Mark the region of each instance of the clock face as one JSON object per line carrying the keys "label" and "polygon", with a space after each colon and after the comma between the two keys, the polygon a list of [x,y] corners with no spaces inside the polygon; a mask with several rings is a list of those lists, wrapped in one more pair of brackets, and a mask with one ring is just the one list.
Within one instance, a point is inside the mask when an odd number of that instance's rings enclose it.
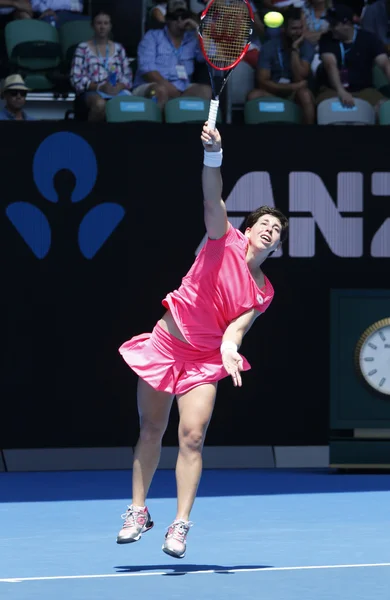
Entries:
{"label": "clock face", "polygon": [[356,350],[356,359],[360,373],[371,388],[382,394],[390,395],[390,319],[385,319],[374,324],[364,332],[359,341]]}

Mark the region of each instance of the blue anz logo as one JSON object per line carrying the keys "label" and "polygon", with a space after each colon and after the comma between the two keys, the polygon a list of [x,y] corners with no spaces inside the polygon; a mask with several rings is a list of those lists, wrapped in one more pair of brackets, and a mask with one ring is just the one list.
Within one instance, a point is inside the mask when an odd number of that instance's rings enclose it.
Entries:
{"label": "blue anz logo", "polygon": [[[70,171],[75,179],[75,186],[71,194],[70,201],[74,204],[86,199],[95,186],[98,172],[96,157],[92,148],[84,139],[74,133],[66,132],[61,132],[49,136],[41,143],[36,152],[33,161],[33,178],[38,190],[45,199],[54,204],[59,202],[58,194],[54,186],[54,178],[59,171],[66,170]],[[82,219],[78,229],[78,245],[83,256],[88,259],[92,259],[112,234],[125,216],[125,209],[117,203],[107,202],[91,208]],[[52,230],[48,219],[41,209],[28,202],[14,202],[6,207],[6,215],[19,234],[37,258],[42,259],[46,257],[52,245]]]}

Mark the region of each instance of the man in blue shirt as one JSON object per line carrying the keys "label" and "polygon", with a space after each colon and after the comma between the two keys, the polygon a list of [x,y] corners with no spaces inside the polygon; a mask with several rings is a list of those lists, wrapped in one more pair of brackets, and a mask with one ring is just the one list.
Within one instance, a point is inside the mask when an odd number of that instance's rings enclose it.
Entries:
{"label": "man in blue shirt", "polygon": [[25,105],[27,93],[29,89],[25,84],[21,76],[16,74],[8,76],[4,81],[2,92],[2,96],[5,100],[5,107],[0,112],[0,120],[18,121],[33,120],[33,118],[28,116],[23,109]]}
{"label": "man in blue shirt", "polygon": [[249,93],[248,100],[269,96],[282,97],[294,101],[302,107],[304,124],[313,124],[315,120],[315,105],[313,96],[308,87],[307,80],[310,74],[310,68],[315,52],[314,46],[304,39],[302,14],[300,8],[290,7],[285,14],[285,29],[280,38],[275,38],[268,41],[261,47],[256,77],[257,87]]}
{"label": "man in blue shirt", "polygon": [[167,8],[165,28],[149,30],[142,39],[138,47],[138,66],[134,82],[133,95],[155,97],[161,108],[169,99],[181,96],[194,96],[209,100],[211,96],[211,86],[192,82],[196,59],[203,62],[203,57],[199,45],[196,32],[198,24],[192,17],[185,0],[169,0]]}

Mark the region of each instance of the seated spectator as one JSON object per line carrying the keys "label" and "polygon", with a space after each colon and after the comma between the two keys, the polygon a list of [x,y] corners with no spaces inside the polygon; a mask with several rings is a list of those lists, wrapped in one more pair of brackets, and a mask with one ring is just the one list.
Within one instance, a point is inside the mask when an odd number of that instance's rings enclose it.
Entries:
{"label": "seated spectator", "polygon": [[370,32],[378,37],[383,44],[388,47],[390,42],[390,18],[388,0],[376,0],[367,4],[363,9],[361,16],[360,23],[363,29]]}
{"label": "seated spectator", "polygon": [[65,23],[69,21],[80,20],[89,20],[89,16],[83,14],[84,6],[83,0],[30,0],[33,9],[38,19],[48,22],[59,28]]}
{"label": "seated spectator", "polygon": [[329,24],[327,20],[327,12],[330,7],[330,3],[329,0],[306,0],[306,1],[303,7],[305,38],[314,45],[317,45],[322,35],[327,32],[329,28]]}
{"label": "seated spectator", "polygon": [[3,30],[7,23],[13,20],[22,19],[29,19],[33,18],[33,10],[31,4],[29,0],[0,0],[0,28]]}
{"label": "seated spectator", "polygon": [[119,95],[129,95],[132,85],[132,74],[124,48],[121,44],[109,40],[112,27],[110,15],[106,11],[100,10],[92,17],[92,24],[95,34],[92,40],[79,44],[76,48],[71,67],[70,81],[75,90],[88,109],[88,120],[93,121],[105,120],[105,101]]}
{"label": "seated spectator", "polygon": [[160,2],[157,0],[155,2],[155,6],[151,9],[150,13],[151,19],[155,21],[160,24],[161,24],[165,23],[165,19],[167,10],[167,2]]}
{"label": "seated spectator", "polygon": [[349,6],[338,5],[328,11],[328,20],[330,24],[330,32],[320,39],[320,53],[323,64],[323,84],[317,97],[317,104],[328,98],[338,96],[342,104],[348,107],[354,107],[354,97],[365,100],[377,108],[386,98],[373,86],[373,68],[376,63],[383,71],[390,81],[390,63],[382,43],[375,35],[354,26],[354,12]]}
{"label": "seated spectator", "polygon": [[203,56],[200,49],[196,32],[198,25],[189,12],[185,0],[170,0],[167,7],[166,24],[163,29],[151,29],[145,34],[138,47],[138,69],[135,77],[133,95],[149,97],[156,97],[159,106],[163,107],[169,99],[181,96],[195,96],[207,99],[211,99],[211,89],[210,85],[191,82],[195,66],[195,60],[203,61]]}
{"label": "seated spectator", "polygon": [[329,24],[326,18],[328,8],[330,8],[331,0],[306,0],[306,1],[303,7],[304,23],[304,38],[311,43],[312,43],[315,48],[315,54],[311,65],[313,74],[315,73],[320,63],[319,50],[319,41],[323,34],[327,32],[329,28]]}
{"label": "seated spectator", "polygon": [[5,100],[5,107],[0,112],[0,120],[3,121],[7,120],[10,121],[19,121],[34,120],[33,118],[28,116],[23,109],[25,105],[27,93],[29,89],[25,84],[23,79],[19,74],[9,76],[4,80],[2,88],[1,95]]}
{"label": "seated spectator", "polygon": [[304,123],[313,124],[315,120],[315,109],[313,96],[308,87],[307,80],[310,73],[310,67],[314,54],[314,46],[303,39],[303,25],[302,14],[299,8],[290,7],[285,16],[285,26],[281,39],[272,39],[266,42],[261,49],[256,76],[257,88],[251,91],[248,96],[248,101],[265,96],[274,96],[281,97],[294,101],[302,107]]}

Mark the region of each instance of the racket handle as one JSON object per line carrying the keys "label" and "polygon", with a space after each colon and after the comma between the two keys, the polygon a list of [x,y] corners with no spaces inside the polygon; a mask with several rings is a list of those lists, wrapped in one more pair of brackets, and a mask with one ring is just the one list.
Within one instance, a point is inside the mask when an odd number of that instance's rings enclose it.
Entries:
{"label": "racket handle", "polygon": [[215,129],[218,111],[219,105],[219,101],[217,100],[210,100],[210,105],[208,119],[208,127],[213,130]]}

